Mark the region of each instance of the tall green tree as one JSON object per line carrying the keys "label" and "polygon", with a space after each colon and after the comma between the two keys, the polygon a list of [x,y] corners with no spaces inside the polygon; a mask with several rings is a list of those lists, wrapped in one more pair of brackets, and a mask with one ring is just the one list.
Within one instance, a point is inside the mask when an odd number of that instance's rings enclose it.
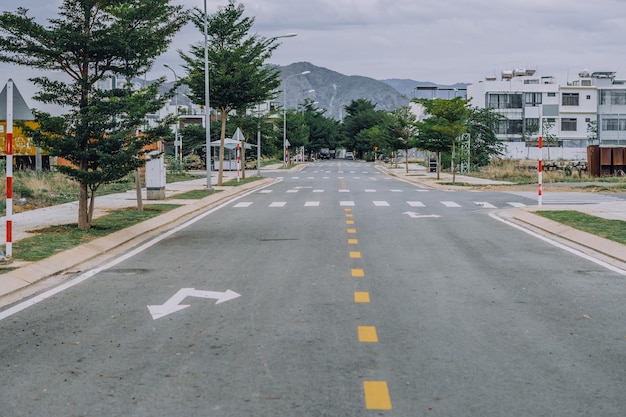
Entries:
{"label": "tall green tree", "polygon": [[[168,0],[63,0],[57,19],[49,19],[47,27],[38,23],[22,9],[15,13],[5,12],[0,16],[0,60],[51,72],[61,72],[67,76],[60,81],[42,75],[32,80],[40,89],[35,99],[41,102],[63,106],[69,113],[53,118],[49,114],[36,112],[41,128],[34,136],[34,140],[52,155],[66,158],[73,165],[58,167],[61,172],[77,180],[80,188],[78,218],[78,228],[86,230],[91,227],[96,191],[101,184],[117,181],[143,164],[144,146],[155,141],[159,134],[159,130],[149,130],[138,135],[138,128],[143,127],[146,114],[158,110],[162,105],[156,90],[160,82],[138,92],[131,88],[131,78],[147,73],[155,59],[166,50],[173,36],[186,21],[186,15],[180,6],[172,6]],[[106,91],[98,88],[98,83],[112,77],[127,80],[126,85]]]}
{"label": "tall green tree", "polygon": [[346,116],[343,123],[346,137],[344,144],[349,151],[356,151],[359,157],[363,157],[364,153],[371,151],[371,134],[363,135],[358,134],[363,130],[369,129],[381,123],[383,119],[385,112],[376,110],[374,103],[366,99],[357,99],[345,106]]}
{"label": "tall green tree", "polygon": [[390,144],[394,150],[404,149],[405,153],[405,170],[408,174],[408,149],[416,145],[417,132],[418,132],[416,124],[417,120],[417,116],[412,112],[408,106],[406,106],[392,112],[386,120],[386,127],[392,140]]}
{"label": "tall green tree", "polygon": [[434,131],[439,133],[448,145],[452,155],[452,166],[453,182],[455,182],[456,166],[455,155],[457,139],[467,130],[467,123],[470,113],[469,101],[460,97],[456,97],[452,99],[414,99],[414,101],[424,106],[426,114],[434,118],[429,123]]}
{"label": "tall green tree", "polygon": [[[265,64],[279,44],[275,38],[266,38],[249,33],[255,21],[253,17],[244,17],[244,4],[236,4],[234,0],[230,0],[228,5],[219,8],[217,12],[207,17],[209,75],[209,93],[211,107],[218,110],[221,121],[218,184],[222,185],[223,173],[224,145],[227,121],[231,110],[245,109],[256,103],[260,103],[275,97],[276,89],[280,86],[279,69]],[[204,41],[191,45],[189,53],[179,52],[180,56],[186,63],[187,76],[185,82],[189,85],[194,103],[201,104],[205,103],[205,76]],[[204,12],[196,7],[191,13],[191,21],[204,35],[205,19]]]}
{"label": "tall green tree", "polygon": [[467,133],[470,133],[470,157],[471,165],[478,167],[488,165],[492,157],[503,155],[506,146],[497,138],[496,133],[498,125],[504,117],[500,114],[489,108],[481,108],[475,107],[470,109]]}

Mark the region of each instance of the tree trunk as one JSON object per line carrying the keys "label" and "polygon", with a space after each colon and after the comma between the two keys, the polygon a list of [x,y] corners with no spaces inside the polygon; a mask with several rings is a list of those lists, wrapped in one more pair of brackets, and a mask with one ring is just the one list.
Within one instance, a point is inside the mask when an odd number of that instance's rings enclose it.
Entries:
{"label": "tree trunk", "polygon": [[408,152],[408,146],[409,145],[405,146],[405,158],[406,174],[410,173],[409,172]]}
{"label": "tree trunk", "polygon": [[78,228],[82,230],[90,230],[90,223],[88,213],[88,187],[86,183],[80,183],[79,203],[78,212]]}

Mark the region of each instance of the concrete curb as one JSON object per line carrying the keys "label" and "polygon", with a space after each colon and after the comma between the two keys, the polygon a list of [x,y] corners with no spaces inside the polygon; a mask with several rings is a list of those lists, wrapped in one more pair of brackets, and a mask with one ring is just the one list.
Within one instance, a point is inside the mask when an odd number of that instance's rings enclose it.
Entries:
{"label": "concrete curb", "polygon": [[279,180],[269,178],[261,180],[228,189],[172,210],[133,226],[94,240],[90,242],[59,253],[40,261],[27,264],[5,274],[0,275],[0,297],[11,294],[28,286],[50,277],[65,273],[81,264],[91,261],[126,244],[132,243],[137,244],[149,239],[156,232],[168,229],[184,222],[199,214],[255,189],[269,185]]}

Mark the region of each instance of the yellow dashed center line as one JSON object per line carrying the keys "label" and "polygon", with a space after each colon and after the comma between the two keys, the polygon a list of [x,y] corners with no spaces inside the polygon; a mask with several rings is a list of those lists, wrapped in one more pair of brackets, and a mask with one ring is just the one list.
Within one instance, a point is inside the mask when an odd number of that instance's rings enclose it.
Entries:
{"label": "yellow dashed center line", "polygon": [[361,253],[356,251],[351,251],[350,254],[350,258],[356,259],[360,259],[361,257]]}
{"label": "yellow dashed center line", "polygon": [[367,292],[355,292],[354,295],[354,299],[355,303],[370,303],[370,294]]}
{"label": "yellow dashed center line", "polygon": [[391,410],[392,408],[387,382],[385,381],[364,381],[364,392],[366,407],[369,410]]}
{"label": "yellow dashed center line", "polygon": [[358,239],[348,239],[348,244],[353,245],[358,245]]}
{"label": "yellow dashed center line", "polygon": [[348,225],[353,225],[355,224],[354,220],[347,220],[346,223]]}
{"label": "yellow dashed center line", "polygon": [[352,269],[351,273],[352,277],[364,277],[365,275],[364,270],[362,269]]}
{"label": "yellow dashed center line", "polygon": [[348,230],[347,228],[347,233],[350,234],[356,234],[356,229],[354,228],[349,228]]}
{"label": "yellow dashed center line", "polygon": [[378,338],[377,334],[376,327],[372,326],[358,326],[358,333],[359,341],[365,343],[378,343]]}

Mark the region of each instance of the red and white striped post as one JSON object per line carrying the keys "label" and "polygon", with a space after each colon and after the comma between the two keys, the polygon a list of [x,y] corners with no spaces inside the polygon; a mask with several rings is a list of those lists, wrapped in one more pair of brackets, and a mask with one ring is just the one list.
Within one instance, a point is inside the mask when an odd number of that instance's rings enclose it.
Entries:
{"label": "red and white striped post", "polygon": [[542,196],[543,186],[542,182],[543,160],[543,149],[542,151],[543,145],[543,141],[542,136],[539,136],[538,141],[539,154],[538,169],[538,206],[542,207]]}
{"label": "red and white striped post", "polygon": [[12,177],[13,173],[13,83],[11,79],[7,83],[7,113],[6,124],[7,128],[6,139],[6,241],[5,254],[6,258],[12,258],[12,222],[13,206],[12,201],[13,185],[12,187],[13,179]]}
{"label": "red and white striped post", "polygon": [[237,182],[239,182],[240,181],[242,165],[241,167],[241,143],[240,141],[237,145],[236,149],[237,163]]}

